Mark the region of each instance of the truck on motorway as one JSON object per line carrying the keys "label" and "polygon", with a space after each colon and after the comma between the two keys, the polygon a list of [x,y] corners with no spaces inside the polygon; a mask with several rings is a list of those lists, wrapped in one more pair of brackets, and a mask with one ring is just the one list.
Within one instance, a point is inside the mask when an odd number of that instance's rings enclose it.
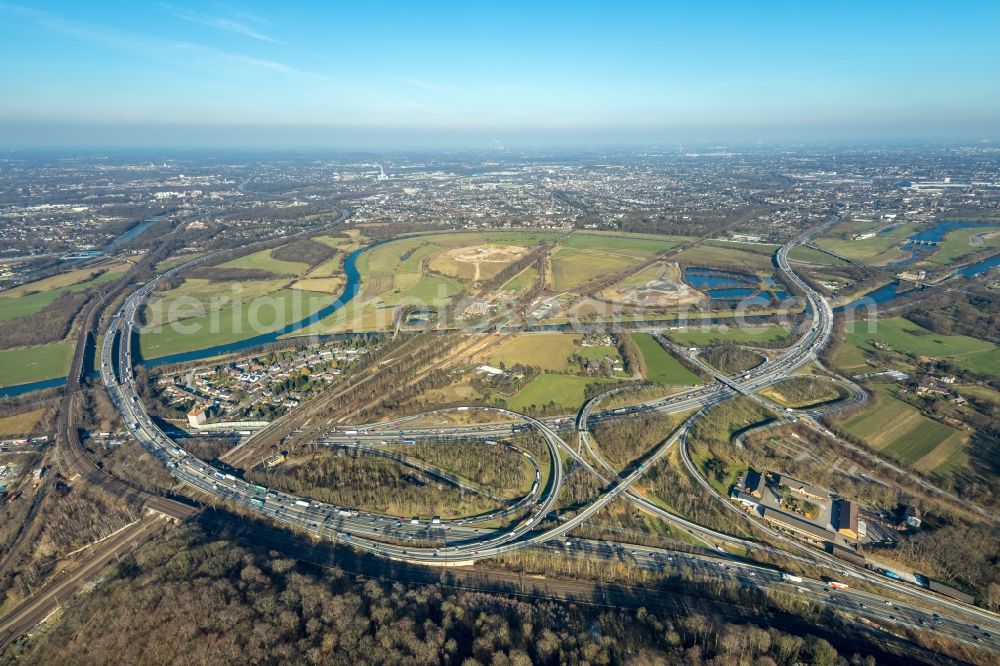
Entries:
{"label": "truck on motorway", "polygon": [[220,472],[217,471],[213,473],[214,477],[218,479],[223,480],[225,479],[225,475]]}
{"label": "truck on motorway", "polygon": [[338,509],[336,513],[340,516],[346,517],[357,516],[359,512],[356,510],[342,509]]}
{"label": "truck on motorway", "polygon": [[268,490],[264,487],[259,485],[254,485],[253,490],[257,493],[266,493],[267,491]]}
{"label": "truck on motorway", "polygon": [[469,408],[467,406],[457,407],[457,411],[468,411]]}
{"label": "truck on motorway", "polygon": [[829,581],[828,584],[830,588],[841,590],[845,590],[849,588],[847,584],[837,581]]}
{"label": "truck on motorway", "polygon": [[252,498],[251,503],[259,508],[263,508],[265,504],[265,500],[262,498]]}
{"label": "truck on motorway", "polygon": [[295,500],[295,505],[303,507],[309,507],[310,505],[311,504],[307,501],[303,500]]}
{"label": "truck on motorway", "polygon": [[415,440],[411,438],[406,438],[408,439],[403,439],[402,438],[401,443],[405,445],[411,445],[415,444]]}
{"label": "truck on motorway", "polygon": [[803,581],[802,577],[795,575],[784,573],[782,575],[782,580],[789,582],[801,583]]}
{"label": "truck on motorway", "polygon": [[357,435],[359,430],[353,429],[349,430],[345,430],[344,433],[346,435]]}

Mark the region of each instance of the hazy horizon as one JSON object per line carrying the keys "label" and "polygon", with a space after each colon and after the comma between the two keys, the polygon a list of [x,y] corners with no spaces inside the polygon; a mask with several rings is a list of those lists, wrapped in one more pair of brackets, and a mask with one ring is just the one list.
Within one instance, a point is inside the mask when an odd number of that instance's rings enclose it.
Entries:
{"label": "hazy horizon", "polygon": [[695,142],[922,140],[1000,139],[1000,84],[994,70],[1000,51],[992,29],[1000,23],[1000,4],[965,2],[960,11],[943,11],[938,3],[838,3],[832,7],[722,2],[694,6],[652,2],[521,4],[504,5],[503,10],[449,3],[422,6],[385,2],[373,7],[353,6],[196,3],[106,3],[96,7],[51,0],[24,5],[0,0],[0,79],[7,97],[0,111],[0,149],[53,148],[300,148],[379,149],[626,145]]}

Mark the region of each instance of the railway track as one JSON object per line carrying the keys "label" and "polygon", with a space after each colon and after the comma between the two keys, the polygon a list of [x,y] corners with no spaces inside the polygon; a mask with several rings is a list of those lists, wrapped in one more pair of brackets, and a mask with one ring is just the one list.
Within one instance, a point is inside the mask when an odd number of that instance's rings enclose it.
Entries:
{"label": "railway track", "polygon": [[84,365],[88,346],[93,338],[93,326],[107,299],[114,291],[107,291],[92,303],[82,319],[60,410],[58,425],[57,450],[60,463],[69,478],[75,476],[89,485],[116,499],[143,506],[177,519],[184,519],[196,513],[196,508],[143,490],[115,477],[98,466],[88,454],[81,441],[78,429],[73,422],[75,402],[83,387]]}

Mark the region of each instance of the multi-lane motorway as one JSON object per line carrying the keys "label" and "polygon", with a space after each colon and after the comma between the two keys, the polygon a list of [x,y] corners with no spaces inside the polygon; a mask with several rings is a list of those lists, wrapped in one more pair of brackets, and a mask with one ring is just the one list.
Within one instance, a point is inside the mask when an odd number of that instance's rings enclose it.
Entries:
{"label": "multi-lane motorway", "polygon": [[[778,249],[777,265],[805,296],[812,316],[811,326],[784,354],[739,377],[718,377],[716,383],[623,409],[593,412],[599,401],[587,402],[577,419],[581,446],[571,446],[560,437],[558,429],[572,421],[539,420],[507,410],[491,408],[457,408],[491,411],[502,423],[423,429],[437,437],[497,437],[516,429],[531,429],[543,438],[549,461],[547,478],[541,479],[540,466],[535,462],[537,486],[519,504],[507,529],[475,527],[476,521],[497,518],[496,514],[449,521],[447,525],[420,518],[392,517],[335,506],[256,486],[215,468],[187,453],[152,421],[135,390],[132,369],[132,332],[138,307],[164,277],[157,278],[129,295],[113,316],[101,350],[101,376],[111,398],[135,439],[166,465],[173,476],[198,491],[241,505],[247,510],[290,525],[320,538],[351,543],[353,547],[386,557],[424,563],[460,565],[519,549],[564,544],[567,535],[621,495],[713,543],[751,543],[723,535],[670,514],[630,490],[637,480],[668,451],[684,441],[692,424],[710,407],[737,394],[756,396],[758,390],[782,379],[809,362],[830,340],[834,315],[828,303],[793,272],[786,258],[789,248],[812,237],[819,228]],[[904,604],[898,615],[857,612],[876,621],[908,624],[936,630],[935,617],[919,604],[928,604],[952,615],[951,637],[979,645],[991,644],[1000,627],[996,616],[878,576],[794,543],[789,545],[803,552],[806,558],[914,598],[917,603]],[[640,411],[695,412],[635,468],[620,473],[604,461],[589,443],[589,427],[593,423]],[[572,459],[606,484],[600,496],[564,520],[553,518],[552,510],[563,485],[563,458]],[[319,443],[365,447],[406,432],[406,418],[332,432]],[[789,585],[770,569],[741,564],[740,574],[757,586]],[[637,561],[666,566],[672,556],[663,551],[634,548],[629,551]],[[818,581],[799,583],[803,590],[827,589]],[[989,635],[972,627],[969,617],[989,626]],[[857,602],[839,601],[847,596],[837,592],[835,607]],[[187,263],[172,270],[168,275],[191,267]],[[588,456],[597,461],[603,472],[589,463]],[[718,563],[728,573],[733,564]],[[409,434],[417,436],[421,429],[411,429]],[[445,536],[443,542],[428,537]],[[779,541],[795,541],[779,535]]]}

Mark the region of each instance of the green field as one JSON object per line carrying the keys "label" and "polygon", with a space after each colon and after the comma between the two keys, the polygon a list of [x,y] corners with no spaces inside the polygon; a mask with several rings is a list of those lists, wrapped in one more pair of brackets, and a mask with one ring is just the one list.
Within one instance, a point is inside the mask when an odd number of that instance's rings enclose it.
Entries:
{"label": "green field", "polygon": [[235,342],[279,329],[286,325],[305,318],[334,300],[332,296],[295,290],[285,289],[236,307],[223,309],[213,313],[156,328],[143,330],[140,336],[140,346],[143,358],[148,359]]}
{"label": "green field", "polygon": [[794,262],[833,266],[844,266],[847,262],[815,249],[801,245],[797,245],[789,251],[789,259]]}
{"label": "green field", "polygon": [[1000,231],[1000,227],[994,226],[954,229],[946,234],[934,252],[927,260],[932,263],[942,265],[949,265],[957,262],[965,256],[988,249],[1000,247],[1000,233],[990,238],[983,238],[983,242],[979,245],[972,245],[972,238],[980,234],[986,234]]}
{"label": "green field", "polygon": [[123,275],[125,271],[108,271],[91,280],[86,280],[73,284],[21,295],[15,294],[0,294],[0,322],[9,320],[39,312],[64,293],[81,291],[95,285],[114,280]]}
{"label": "green field", "polygon": [[630,254],[634,256],[644,258],[662,251],[668,250],[679,245],[677,240],[649,236],[637,237],[576,233],[560,243],[563,247],[575,249],[598,250],[619,254]]}
{"label": "green field", "polygon": [[543,369],[561,372],[569,369],[571,356],[578,351],[575,335],[564,333],[524,333],[508,337],[487,357],[487,363],[494,365],[504,364],[509,367],[518,364],[539,367]]}
{"label": "green field", "polygon": [[74,341],[68,340],[57,343],[0,351],[0,386],[10,386],[60,377],[66,375],[74,347]]}
{"label": "green field", "polygon": [[288,278],[279,278],[271,280],[258,280],[214,282],[201,278],[187,278],[176,288],[164,291],[154,291],[146,307],[147,324],[152,325],[180,320],[236,306],[243,302],[251,301],[275,292],[288,284]]}
{"label": "green field", "polygon": [[914,223],[900,225],[887,234],[864,240],[855,240],[839,238],[819,238],[814,241],[815,245],[844,257],[872,265],[881,265],[907,257],[909,253],[898,248],[905,239],[913,234],[919,226]]}
{"label": "green field", "polygon": [[681,251],[674,258],[679,262],[692,265],[703,265],[725,267],[738,267],[764,270],[772,268],[771,255],[775,246],[735,243],[713,244],[706,241],[693,247]]}
{"label": "green field", "polygon": [[564,247],[553,252],[551,256],[552,274],[552,289],[559,292],[574,289],[593,279],[622,271],[631,266],[638,264],[643,259],[631,253],[625,254],[596,249],[577,249]]}
{"label": "green field", "polygon": [[630,335],[642,354],[646,367],[648,380],[662,385],[687,385],[698,384],[702,382],[701,378],[689,370],[663,348],[651,335],[643,333],[635,333]]}
{"label": "green field", "polygon": [[292,262],[275,259],[271,256],[272,250],[268,249],[242,256],[219,265],[220,268],[253,269],[267,271],[279,275],[292,275],[296,276],[305,274],[310,268],[309,264],[302,262]]}
{"label": "green field", "polygon": [[509,408],[516,411],[521,411],[533,405],[537,408],[542,408],[551,402],[560,407],[572,410],[579,409],[585,400],[585,389],[587,385],[597,383],[608,384],[615,383],[616,380],[560,374],[540,374],[533,379],[527,385],[506,401]]}
{"label": "green field", "polygon": [[611,346],[599,345],[597,346],[589,346],[576,349],[576,355],[592,361],[601,361],[607,356],[620,360],[620,355],[616,347]]}
{"label": "green field", "polygon": [[869,334],[867,322],[854,322],[854,332],[848,333],[848,342],[866,351],[876,351],[872,341],[878,341],[888,345],[894,350],[902,353],[939,359],[946,359],[969,371],[985,374],[1000,375],[1000,349],[992,343],[963,335],[943,335],[932,333],[903,317],[877,319],[875,332]]}
{"label": "green field", "polygon": [[504,291],[515,292],[523,291],[530,287],[538,278],[538,272],[534,267],[529,266],[501,286]]}
{"label": "green field", "polygon": [[752,345],[757,344],[768,344],[786,339],[790,336],[789,330],[783,327],[775,325],[759,327],[728,327],[724,330],[714,327],[708,330],[704,330],[700,327],[693,327],[669,332],[668,336],[680,345],[691,347],[702,347],[718,342]]}
{"label": "green field", "polygon": [[833,357],[834,364],[837,369],[846,373],[853,374],[859,374],[872,370],[872,368],[868,363],[862,350],[849,342],[837,342]]}
{"label": "green field", "polygon": [[[921,415],[918,410],[894,397],[898,387],[893,385],[880,385],[874,388],[879,400],[877,405],[850,419],[842,426],[850,433],[862,439],[872,447],[890,454],[904,463],[921,469],[929,467],[920,463],[922,458],[933,456],[935,460],[942,457],[933,454],[939,446],[944,446],[949,454],[938,463],[943,464],[964,444],[967,434]],[[936,465],[926,471],[933,471]]]}

